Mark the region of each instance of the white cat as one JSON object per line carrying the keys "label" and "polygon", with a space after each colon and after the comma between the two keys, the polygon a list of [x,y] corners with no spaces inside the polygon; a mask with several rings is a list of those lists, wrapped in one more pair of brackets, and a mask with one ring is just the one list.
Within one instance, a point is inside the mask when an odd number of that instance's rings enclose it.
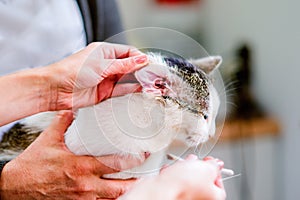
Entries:
{"label": "white cat", "polygon": [[112,154],[118,154],[134,156],[144,156],[145,152],[150,153],[150,156],[143,165],[128,171],[112,175],[105,177],[116,178],[126,178],[140,176],[141,173],[147,173],[159,169],[160,163],[163,157],[165,150],[174,139],[178,139],[183,141],[189,146],[195,146],[208,140],[209,136],[213,135],[215,131],[215,119],[219,105],[219,97],[209,78],[209,74],[220,65],[221,57],[210,57],[203,59],[189,61],[200,69],[197,69],[192,65],[183,60],[167,58],[154,54],[149,54],[150,64],[144,68],[134,73],[137,79],[143,87],[143,93],[135,93],[120,97],[112,98],[92,107],[80,109],[77,117],[65,136],[65,140],[69,149],[76,154],[83,155],[92,155],[96,156]]}
{"label": "white cat", "polygon": [[[190,147],[206,142],[215,133],[215,120],[220,103],[217,92],[212,83],[210,76],[213,71],[218,68],[222,60],[220,56],[213,56],[200,59],[187,61],[179,58],[170,58],[155,54],[149,53],[149,58],[150,64],[140,70],[135,72],[135,76],[143,88],[141,93],[134,93],[119,97],[110,98],[94,106],[79,109],[77,116],[65,135],[65,141],[68,148],[77,155],[90,155],[97,156],[113,154],[119,154],[127,156],[134,156],[138,157],[150,154],[150,156],[143,165],[123,172],[113,174],[105,175],[106,178],[126,178],[137,177],[155,172],[159,169],[161,161],[167,148],[173,140],[180,140]],[[23,123],[27,128],[42,130],[48,126],[55,112],[49,113],[49,112],[33,116],[26,119]]]}

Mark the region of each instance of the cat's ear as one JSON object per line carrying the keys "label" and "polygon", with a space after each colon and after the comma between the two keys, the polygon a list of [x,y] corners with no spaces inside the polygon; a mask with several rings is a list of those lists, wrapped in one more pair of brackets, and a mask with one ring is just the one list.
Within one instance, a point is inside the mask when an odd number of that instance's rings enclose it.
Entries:
{"label": "cat's ear", "polygon": [[210,57],[206,57],[198,59],[193,59],[189,60],[190,63],[198,67],[202,70],[207,74],[209,74],[213,72],[215,70],[221,65],[222,61],[222,57],[220,56],[208,56]]}
{"label": "cat's ear", "polygon": [[157,64],[149,64],[149,65],[135,72],[135,76],[141,85],[144,91],[148,92],[146,93],[151,93],[159,96],[164,95],[165,92],[168,84],[167,76],[168,72],[166,68],[161,66]]}

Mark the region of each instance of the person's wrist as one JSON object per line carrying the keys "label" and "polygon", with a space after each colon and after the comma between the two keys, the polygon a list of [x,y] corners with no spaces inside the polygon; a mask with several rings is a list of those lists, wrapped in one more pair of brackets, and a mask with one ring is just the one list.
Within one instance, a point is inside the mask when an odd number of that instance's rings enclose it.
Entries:
{"label": "person's wrist", "polygon": [[68,109],[71,107],[68,105],[63,105],[59,102],[58,95],[60,87],[59,86],[61,81],[65,79],[67,71],[66,73],[66,69],[60,66],[60,62],[59,62],[43,67],[43,71],[41,74],[47,84],[47,87],[43,88],[45,89],[44,93],[45,93],[43,100],[42,100],[45,104],[44,112],[45,111],[56,111],[61,110]]}
{"label": "person's wrist", "polygon": [[36,79],[36,85],[39,97],[39,108],[38,112],[52,111],[55,106],[54,104],[53,106],[53,99],[55,99],[55,90],[53,87],[53,76],[49,70],[49,68],[47,67],[42,67],[37,70],[33,71],[33,72],[37,78]]}
{"label": "person's wrist", "polygon": [[20,83],[23,83],[22,88],[23,86],[26,90],[28,87],[28,91],[26,94],[30,100],[32,104],[30,114],[33,114],[46,111],[49,111],[50,103],[51,103],[50,99],[51,95],[51,82],[50,77],[48,71],[43,67],[39,67],[41,68],[36,68],[28,70],[25,70],[15,74],[16,79],[21,80]]}

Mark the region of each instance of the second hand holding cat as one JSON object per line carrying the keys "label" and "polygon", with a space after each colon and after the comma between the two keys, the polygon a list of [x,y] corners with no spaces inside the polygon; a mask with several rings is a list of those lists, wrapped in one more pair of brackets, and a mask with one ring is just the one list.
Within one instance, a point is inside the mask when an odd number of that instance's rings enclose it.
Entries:
{"label": "second hand holding cat", "polygon": [[20,156],[6,164],[1,174],[0,187],[1,185],[1,199],[7,199],[11,200],[18,199],[86,199],[107,199],[105,198],[114,199],[125,192],[134,182],[134,180],[107,180],[99,178],[104,174],[117,172],[126,169],[131,168],[142,163],[143,159],[133,159],[119,157],[115,155],[98,157],[81,156],[77,156],[68,150],[64,143],[64,133],[73,120],[73,113],[70,111],[61,111],[55,118],[49,128],[42,133]]}
{"label": "second hand holding cat", "polygon": [[[219,162],[218,159],[213,159],[215,158],[208,157],[208,158],[203,160],[207,161],[211,161],[210,160],[217,163],[220,168],[221,166],[221,171],[222,175],[231,176],[235,175],[234,174],[234,171],[230,169],[223,168],[224,163],[223,162]],[[166,157],[170,160],[174,160],[183,161],[185,160],[183,159],[182,158],[170,153],[166,155],[168,156]]]}
{"label": "second hand holding cat", "polygon": [[[109,98],[112,94],[112,88],[115,95],[122,95],[131,91],[131,87],[136,85],[116,84],[120,76],[131,73],[147,64],[147,56],[134,48],[124,45],[101,43],[93,43],[81,51],[59,62],[43,67],[21,71],[10,75],[0,77],[0,88],[4,88],[2,92],[1,104],[6,106],[0,107],[0,126],[24,117],[45,111],[76,109],[80,107],[91,105]],[[67,149],[64,142],[64,133],[73,120],[73,113],[69,111],[58,115],[48,129],[19,156],[5,165],[1,174],[0,186],[1,190],[1,199],[59,199],[116,198],[127,190],[135,180],[120,181],[106,180],[100,178],[103,174],[112,173],[139,165],[145,160],[141,159],[124,159],[114,156],[105,156],[96,158],[88,156],[76,156]],[[112,164],[103,165],[103,162]],[[113,168],[106,167],[111,165]]]}
{"label": "second hand holding cat", "polygon": [[176,162],[174,165],[163,167],[158,176],[148,177],[141,181],[127,193],[127,195],[121,197],[120,200],[136,200],[140,199],[147,200],[157,199],[172,200],[184,200],[188,199],[193,200],[205,200],[209,199],[214,200],[221,200],[226,199],[226,193],[222,181],[219,167],[211,162],[199,160],[196,155],[190,154],[192,155],[187,156],[185,160],[181,162]]}

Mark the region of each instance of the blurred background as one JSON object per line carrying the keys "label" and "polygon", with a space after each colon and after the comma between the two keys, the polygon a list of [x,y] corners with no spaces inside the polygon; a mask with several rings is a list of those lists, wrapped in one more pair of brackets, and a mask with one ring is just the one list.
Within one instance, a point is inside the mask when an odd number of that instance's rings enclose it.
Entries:
{"label": "blurred background", "polygon": [[[221,138],[210,154],[224,160],[226,168],[232,168],[237,173],[241,173],[241,176],[224,181],[229,200],[255,200],[260,199],[267,200],[300,199],[300,155],[300,94],[299,90],[300,82],[300,67],[298,62],[300,38],[300,11],[300,1],[294,0],[279,1],[263,0],[162,0],[117,0],[125,30],[134,28],[154,26],[172,29],[184,33],[198,42],[212,55],[221,55],[224,59],[221,70],[227,91],[227,118]],[[151,39],[158,41],[166,39],[154,36]],[[178,41],[174,41],[174,45],[181,45]]]}

